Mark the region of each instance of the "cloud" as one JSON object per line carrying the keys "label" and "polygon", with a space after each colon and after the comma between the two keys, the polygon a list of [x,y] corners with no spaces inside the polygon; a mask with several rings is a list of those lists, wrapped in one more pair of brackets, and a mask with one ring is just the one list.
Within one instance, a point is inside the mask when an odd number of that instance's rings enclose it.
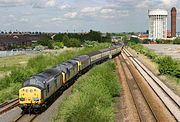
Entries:
{"label": "cloud", "polygon": [[11,14],[9,15],[8,16],[8,20],[12,21],[16,21],[17,19],[15,15]]}
{"label": "cloud", "polygon": [[45,7],[54,7],[56,5],[56,1],[54,0],[47,0],[45,3]]}
{"label": "cloud", "polygon": [[102,15],[101,17],[105,19],[112,19],[117,18],[115,16],[111,15]]}
{"label": "cloud", "polygon": [[176,5],[177,1],[178,0],[159,0],[163,3],[161,4],[167,7],[169,6]]}
{"label": "cloud", "polygon": [[76,12],[69,12],[63,15],[66,17],[69,18],[74,18],[79,14]]}
{"label": "cloud", "polygon": [[35,1],[33,5],[34,8],[42,8],[55,7],[57,5],[58,1],[56,0],[37,0],[39,1]]}
{"label": "cloud", "polygon": [[109,9],[104,8],[106,9],[102,9],[101,12],[103,14],[108,14],[113,12],[115,10],[108,8]]}
{"label": "cloud", "polygon": [[62,5],[57,7],[61,10],[64,10],[72,7],[70,6],[72,5],[66,4]]}
{"label": "cloud", "polygon": [[65,18],[59,17],[53,17],[55,18],[51,18],[50,21],[53,22],[62,22],[66,20]]}
{"label": "cloud", "polygon": [[11,6],[20,6],[30,4],[33,2],[30,0],[0,0],[0,6],[6,7]]}
{"label": "cloud", "polygon": [[147,0],[139,0],[139,1],[135,3],[136,8],[140,8],[138,9],[145,8],[151,9],[154,8],[160,8],[169,9],[174,6],[180,6],[178,4],[180,4],[180,3],[177,3],[180,1],[178,0],[151,0],[153,1]]}
{"label": "cloud", "polygon": [[22,18],[18,21],[21,22],[28,22],[30,20],[26,18]]}
{"label": "cloud", "polygon": [[150,3],[149,0],[145,0],[141,2],[140,2],[137,4],[136,5],[137,8],[148,8]]}
{"label": "cloud", "polygon": [[101,8],[102,7],[86,7],[80,10],[82,11],[80,12],[85,13],[91,13],[99,11]]}
{"label": "cloud", "polygon": [[129,16],[129,11],[127,10],[120,10],[116,12],[120,15],[118,16]]}

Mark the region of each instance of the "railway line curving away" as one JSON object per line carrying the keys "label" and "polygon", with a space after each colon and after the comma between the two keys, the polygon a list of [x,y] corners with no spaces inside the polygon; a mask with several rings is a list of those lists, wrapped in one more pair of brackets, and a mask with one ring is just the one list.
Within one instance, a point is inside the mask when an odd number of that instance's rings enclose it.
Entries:
{"label": "railway line curving away", "polygon": [[[131,93],[132,99],[134,106],[136,106],[136,110],[140,119],[140,121],[149,121],[143,115],[142,111],[146,111],[148,109],[144,107],[143,108],[143,103],[139,108],[136,101],[143,102],[137,96],[137,92],[135,96],[134,93],[138,89],[139,89],[144,97],[145,102],[146,101],[149,108],[155,120],[150,120],[153,121],[180,121],[180,108],[179,103],[180,97],[178,96],[161,81],[149,70],[141,63],[131,54],[125,49],[124,48],[122,55],[121,57],[120,55],[120,59],[116,59],[116,65],[118,61],[119,62],[120,62],[122,68],[121,71],[123,68],[126,69],[125,73],[129,69],[131,74],[129,77],[127,73],[126,73],[125,74],[125,81],[120,81],[122,82],[122,87],[124,82],[126,81],[128,85],[128,87],[124,87],[123,88],[123,91],[127,91],[128,90],[128,88]],[[137,84],[137,86],[133,87],[132,86],[133,82]],[[130,93],[123,92],[123,96],[124,95]],[[120,75],[120,79],[122,80],[122,74]],[[145,113],[148,115],[150,115],[149,118],[152,116],[146,112]],[[130,116],[131,115],[127,114],[126,116]],[[128,100],[124,100],[125,103]],[[127,110],[126,113],[128,113],[129,112]],[[127,106],[129,105],[125,106],[128,107],[131,105]],[[127,118],[128,117],[124,118],[126,120]],[[129,113],[131,113],[130,110]],[[142,112],[137,112],[140,111]]]}

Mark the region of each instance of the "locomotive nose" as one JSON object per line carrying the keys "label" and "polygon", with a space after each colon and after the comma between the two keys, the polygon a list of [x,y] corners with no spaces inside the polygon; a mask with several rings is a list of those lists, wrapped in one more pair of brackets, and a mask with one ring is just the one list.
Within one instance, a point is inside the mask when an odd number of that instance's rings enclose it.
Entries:
{"label": "locomotive nose", "polygon": [[22,104],[27,104],[40,103],[41,94],[40,89],[39,89],[35,87],[24,87],[20,89],[19,92],[19,103]]}

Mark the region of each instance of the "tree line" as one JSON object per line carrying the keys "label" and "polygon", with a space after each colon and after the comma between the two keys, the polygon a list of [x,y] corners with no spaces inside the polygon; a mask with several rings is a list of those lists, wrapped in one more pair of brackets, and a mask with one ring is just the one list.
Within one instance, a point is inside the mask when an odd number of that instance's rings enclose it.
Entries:
{"label": "tree line", "polygon": [[51,49],[55,47],[65,47],[63,46],[70,47],[79,47],[86,41],[95,41],[100,43],[103,42],[111,42],[111,34],[107,33],[106,32],[105,36],[102,36],[102,33],[98,31],[89,30],[91,31],[87,33],[59,33],[57,34],[52,38],[48,36],[45,36],[39,39],[37,42],[39,45],[46,46]]}

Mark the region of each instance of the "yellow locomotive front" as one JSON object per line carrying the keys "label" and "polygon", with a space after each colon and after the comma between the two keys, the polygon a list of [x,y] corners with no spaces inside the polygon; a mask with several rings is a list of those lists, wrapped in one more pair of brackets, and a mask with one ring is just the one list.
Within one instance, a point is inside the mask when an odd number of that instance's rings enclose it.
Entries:
{"label": "yellow locomotive front", "polygon": [[27,87],[24,87],[19,90],[19,102],[21,109],[25,111],[31,109],[38,109],[36,110],[40,109],[41,105],[41,89],[31,86]]}
{"label": "yellow locomotive front", "polygon": [[24,87],[19,90],[19,103],[21,104],[25,104],[23,105],[28,104],[40,104],[41,102],[41,90],[38,88],[34,87],[30,86],[32,87]]}
{"label": "yellow locomotive front", "polygon": [[30,111],[36,112],[36,113],[41,111],[42,103],[43,101],[42,96],[43,98],[42,93],[42,89],[44,89],[44,83],[42,81],[45,79],[40,76],[33,76],[31,77],[22,84],[22,88],[19,91],[19,106],[25,113],[25,111],[32,112]]}

